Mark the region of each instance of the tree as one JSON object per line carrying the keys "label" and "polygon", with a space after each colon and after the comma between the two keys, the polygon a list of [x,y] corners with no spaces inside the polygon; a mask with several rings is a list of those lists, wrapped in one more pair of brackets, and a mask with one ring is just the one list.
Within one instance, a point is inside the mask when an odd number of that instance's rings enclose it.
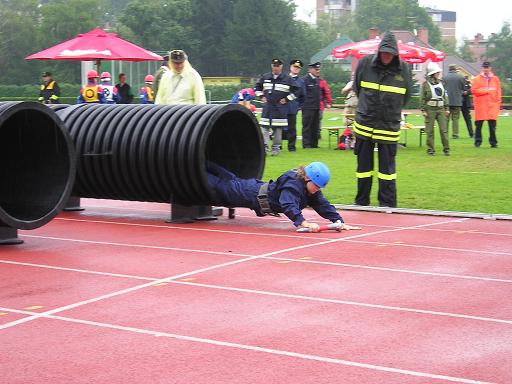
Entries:
{"label": "tree", "polygon": [[434,23],[424,8],[420,7],[417,0],[358,0],[354,18],[357,29],[355,40],[362,40],[368,38],[368,29],[374,27],[378,28],[381,32],[393,30],[404,30],[413,31],[414,29],[427,28],[429,31],[429,44],[434,46],[440,43],[441,39],[440,30]]}
{"label": "tree", "polygon": [[489,40],[489,47],[487,51],[487,56],[493,63],[493,71],[503,80],[512,78],[512,57],[510,54],[512,51],[512,32],[510,23],[506,22],[502,27],[501,31],[497,34],[493,34]]}
{"label": "tree", "polygon": [[294,20],[295,6],[292,1],[280,0],[261,0],[256,2],[251,0],[237,0],[233,8],[233,18],[227,23],[225,41],[226,57],[232,68],[236,68],[239,74],[253,75],[268,71],[270,67],[270,61],[274,56],[286,61],[293,58],[305,58],[309,57],[318,50],[321,46],[317,33],[304,23]]}
{"label": "tree", "polygon": [[189,0],[132,0],[127,6],[119,20],[128,30],[123,28],[123,26],[119,26],[119,33],[123,37],[150,50],[157,51],[167,51],[173,49],[183,49],[186,51],[191,51],[197,46],[198,42],[193,36],[193,28],[191,23],[192,13],[191,4]]}
{"label": "tree", "polygon": [[226,26],[229,20],[232,20],[232,13],[235,0],[209,0],[207,1],[198,1],[192,2],[192,13],[191,22],[193,26],[192,33],[194,40],[200,42],[190,51],[190,56],[194,58],[198,71],[205,76],[216,76],[230,73],[232,66],[225,58],[226,52],[226,47],[223,41],[226,34]]}
{"label": "tree", "polygon": [[324,47],[339,37],[347,36],[350,37],[356,36],[358,32],[357,28],[354,22],[354,17],[350,12],[339,17],[333,17],[326,14],[321,14],[317,21],[317,29],[322,38],[321,41]]}
{"label": "tree", "polygon": [[470,45],[468,41],[465,41],[463,45],[458,49],[458,55],[464,60],[468,62],[474,62],[475,60],[475,58],[473,56]]}
{"label": "tree", "polygon": [[[85,2],[82,0],[52,0],[40,6],[41,17],[39,46],[47,48],[62,42],[73,38],[80,33],[87,32],[100,25],[104,17],[104,0],[89,0]],[[45,67],[55,72],[60,81],[70,82],[75,84],[80,82],[80,71],[81,67],[79,63],[75,61],[68,62],[64,61],[55,61],[50,63],[46,63]]]}
{"label": "tree", "polygon": [[0,9],[0,69],[0,82],[10,84],[22,84],[33,83],[38,80],[40,70],[32,70],[33,66],[23,58],[34,51],[35,53],[38,32],[37,27],[40,16],[37,5],[37,0],[3,0]]}

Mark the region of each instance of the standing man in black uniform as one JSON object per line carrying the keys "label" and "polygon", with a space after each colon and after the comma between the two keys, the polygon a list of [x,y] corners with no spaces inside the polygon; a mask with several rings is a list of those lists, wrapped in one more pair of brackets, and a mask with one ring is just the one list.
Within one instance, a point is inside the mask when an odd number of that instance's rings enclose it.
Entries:
{"label": "standing man in black uniform", "polygon": [[273,132],[273,136],[271,152],[273,157],[279,155],[282,139],[282,129],[288,125],[287,118],[287,103],[298,98],[295,94],[298,89],[290,77],[282,71],[283,67],[283,63],[280,59],[274,58],[271,64],[271,72],[264,74],[257,82],[255,88],[255,95],[260,98],[263,104],[263,108],[260,123],[264,139],[266,151],[268,152],[270,148],[270,128]]}
{"label": "standing man in black uniform", "polygon": [[43,72],[42,77],[43,81],[40,88],[40,94],[38,100],[40,103],[47,104],[58,104],[60,95],[60,89],[56,81],[52,79],[52,74],[49,72]]}
{"label": "standing man in black uniform", "polygon": [[288,139],[288,151],[292,152],[296,152],[296,124],[297,114],[300,109],[302,104],[305,91],[304,88],[304,84],[303,80],[299,76],[300,71],[303,67],[303,63],[300,59],[295,59],[290,62],[290,73],[289,75],[293,82],[294,80],[295,85],[298,89],[296,93],[297,99],[290,102],[288,104],[287,116],[288,124],[287,141]]}
{"label": "standing man in black uniform", "polygon": [[320,108],[321,94],[319,72],[321,64],[319,61],[308,65],[308,74],[303,77],[305,92],[304,102],[302,108],[302,142],[303,148],[318,148],[318,141],[320,126]]}
{"label": "standing man in black uniform", "polygon": [[473,132],[473,127],[471,113],[470,111],[472,107],[471,94],[471,83],[468,76],[465,76],[464,79],[465,83],[464,86],[464,90],[462,96],[462,103],[461,112],[465,121],[468,132],[470,138],[473,138],[474,133]]}
{"label": "standing man in black uniform", "polygon": [[354,204],[361,205],[369,205],[374,169],[374,149],[377,142],[378,152],[379,169],[377,174],[379,183],[378,199],[380,206],[397,207],[395,158],[400,134],[401,110],[408,100],[411,93],[412,79],[409,65],[399,58],[399,53],[395,36],[388,31],[383,37],[376,54],[363,57],[359,62],[356,70],[353,88],[359,98],[353,130],[357,139],[354,152],[357,156],[357,169],[358,191]]}

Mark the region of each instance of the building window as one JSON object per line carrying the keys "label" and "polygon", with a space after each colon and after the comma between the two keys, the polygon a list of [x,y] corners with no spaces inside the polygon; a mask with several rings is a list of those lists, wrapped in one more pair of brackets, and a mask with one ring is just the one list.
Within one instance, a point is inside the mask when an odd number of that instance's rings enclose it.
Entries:
{"label": "building window", "polygon": [[422,70],[422,64],[420,63],[413,63],[412,66],[412,71],[415,72],[421,72]]}

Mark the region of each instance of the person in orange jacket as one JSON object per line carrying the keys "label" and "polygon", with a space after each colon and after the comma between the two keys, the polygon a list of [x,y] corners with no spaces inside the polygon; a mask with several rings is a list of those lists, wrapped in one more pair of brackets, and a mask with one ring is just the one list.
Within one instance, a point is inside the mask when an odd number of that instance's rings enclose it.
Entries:
{"label": "person in orange jacket", "polygon": [[487,120],[489,128],[489,142],[492,148],[497,148],[496,128],[497,124],[497,119],[499,114],[501,101],[501,88],[500,79],[493,74],[491,63],[487,61],[482,63],[482,72],[474,78],[471,87],[471,91],[474,97],[475,127],[475,147],[480,147],[482,140],[482,131],[483,122]]}

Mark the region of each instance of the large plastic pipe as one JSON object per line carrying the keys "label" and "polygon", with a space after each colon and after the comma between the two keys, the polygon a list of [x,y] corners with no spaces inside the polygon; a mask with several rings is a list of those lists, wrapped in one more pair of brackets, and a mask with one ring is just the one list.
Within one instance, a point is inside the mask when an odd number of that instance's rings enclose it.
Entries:
{"label": "large plastic pipe", "polygon": [[263,171],[265,155],[261,132],[256,119],[248,109],[238,105],[118,105],[81,104],[56,111],[70,131],[77,153],[77,178],[73,192],[73,196],[140,201],[168,202],[186,205],[211,205],[216,203],[207,181],[205,161],[210,160],[228,169],[243,178],[260,178]]}
{"label": "large plastic pipe", "polygon": [[43,105],[32,102],[0,102],[0,227],[8,227],[18,229],[35,229],[45,224],[55,217],[64,207],[71,193],[74,184],[76,168],[76,157],[73,144],[67,128],[55,112]]}

